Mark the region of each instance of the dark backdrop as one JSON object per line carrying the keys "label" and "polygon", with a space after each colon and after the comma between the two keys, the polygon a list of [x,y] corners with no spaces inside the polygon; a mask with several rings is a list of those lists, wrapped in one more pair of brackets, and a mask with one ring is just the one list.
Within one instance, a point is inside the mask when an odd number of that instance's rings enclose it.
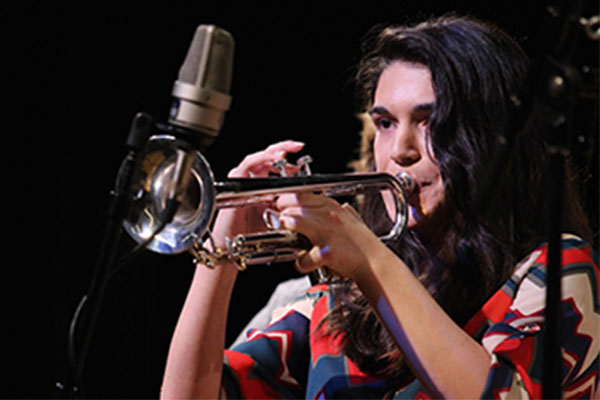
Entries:
{"label": "dark backdrop", "polygon": [[[205,154],[217,177],[222,177],[246,154],[288,137],[307,142],[306,152],[314,156],[313,172],[342,172],[354,156],[358,140],[351,81],[360,39],[375,23],[405,22],[420,16],[455,11],[491,19],[512,34],[530,51],[536,48],[545,2],[506,1],[502,2],[425,0],[420,2],[368,3],[358,7],[334,3],[274,2],[240,6],[239,2],[156,2],[152,4],[60,2],[2,4],[1,80],[5,173],[4,179],[5,215],[3,315],[5,378],[0,386],[0,398],[44,398],[61,396],[55,389],[56,382],[66,382],[66,332],[77,303],[88,287],[105,224],[104,209],[119,165],[125,153],[124,143],[133,115],[142,110],[164,120],[170,105],[170,91],[197,24],[213,23],[231,32],[236,42],[232,106],[218,140]],[[96,398],[152,398],[157,396],[169,340],[193,271],[190,255],[163,256],[146,252],[109,283],[86,367],[86,396]],[[232,340],[256,310],[262,306],[277,283],[296,274],[290,265],[249,269],[239,277],[231,307],[228,341]],[[586,163],[591,150],[596,150],[596,128],[580,130],[586,142],[576,151]],[[597,173],[587,196],[597,221]],[[123,252],[131,247],[131,241],[125,237],[121,244]],[[597,172],[597,157],[589,171]],[[597,56],[597,43],[591,53]]]}

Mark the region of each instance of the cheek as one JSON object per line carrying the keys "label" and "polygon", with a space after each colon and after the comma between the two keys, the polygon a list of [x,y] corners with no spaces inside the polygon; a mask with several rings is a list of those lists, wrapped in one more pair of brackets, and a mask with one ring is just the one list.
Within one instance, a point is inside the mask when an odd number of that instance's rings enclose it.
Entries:
{"label": "cheek", "polygon": [[388,155],[387,156],[386,150],[387,146],[383,143],[381,139],[378,139],[379,135],[377,135],[374,141],[373,146],[373,155],[375,162],[376,171],[380,172],[385,171],[386,165],[385,161],[390,159]]}
{"label": "cheek", "polygon": [[440,180],[429,187],[427,191],[422,191],[420,198],[420,202],[421,210],[423,215],[428,215],[434,212],[439,207],[444,204],[445,200],[445,192],[443,183],[440,178]]}

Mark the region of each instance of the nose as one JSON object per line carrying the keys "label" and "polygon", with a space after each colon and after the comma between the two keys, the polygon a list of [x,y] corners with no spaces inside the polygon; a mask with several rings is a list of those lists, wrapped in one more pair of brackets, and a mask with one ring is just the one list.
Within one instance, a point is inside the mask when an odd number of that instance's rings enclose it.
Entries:
{"label": "nose", "polygon": [[406,126],[404,127],[399,127],[396,133],[393,143],[392,142],[393,147],[391,153],[391,157],[394,162],[403,167],[408,167],[418,162],[421,158],[421,151],[418,139],[416,134],[410,126]]}

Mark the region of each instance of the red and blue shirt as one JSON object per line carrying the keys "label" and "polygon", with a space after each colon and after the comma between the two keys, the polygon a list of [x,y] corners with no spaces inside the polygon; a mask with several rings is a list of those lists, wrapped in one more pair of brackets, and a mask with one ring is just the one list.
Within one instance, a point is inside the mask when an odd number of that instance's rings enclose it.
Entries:
{"label": "red and blue shirt", "polygon": [[[417,379],[403,388],[394,387],[390,381],[363,373],[343,352],[339,338],[322,334],[327,327],[319,323],[335,304],[327,285],[317,285],[289,305],[276,311],[270,324],[264,330],[249,330],[246,341],[226,351],[221,395],[226,398],[297,398],[316,399],[339,398],[377,398],[426,399],[430,397]],[[542,366],[541,362],[546,288],[547,245],[542,245],[517,266],[513,275],[486,303],[463,328],[481,343],[492,357],[486,386],[482,398],[542,398]],[[564,236],[563,241],[562,294],[561,309],[562,360],[563,398],[592,398],[598,389],[600,311],[598,257],[588,244],[573,236]]]}

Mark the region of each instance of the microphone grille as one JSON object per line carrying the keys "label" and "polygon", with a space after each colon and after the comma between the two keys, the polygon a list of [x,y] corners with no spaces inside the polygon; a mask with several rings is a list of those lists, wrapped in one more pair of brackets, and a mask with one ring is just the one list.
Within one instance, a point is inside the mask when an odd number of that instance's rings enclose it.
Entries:
{"label": "microphone grille", "polygon": [[230,33],[222,29],[212,25],[200,25],[197,29],[185,59],[179,71],[178,81],[222,93],[229,93],[231,88],[233,67],[234,41]]}

